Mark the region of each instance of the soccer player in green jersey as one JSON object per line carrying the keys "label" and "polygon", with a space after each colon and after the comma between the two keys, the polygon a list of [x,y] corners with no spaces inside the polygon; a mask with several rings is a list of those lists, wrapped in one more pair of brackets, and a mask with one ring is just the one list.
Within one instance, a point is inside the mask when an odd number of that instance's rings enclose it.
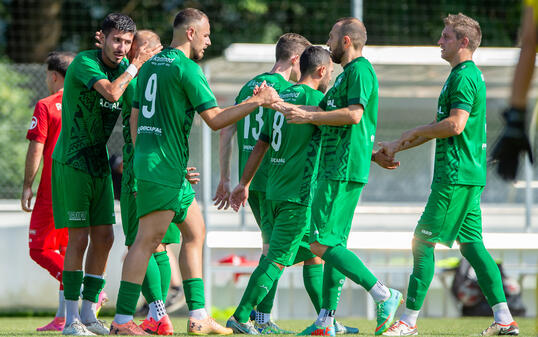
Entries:
{"label": "soccer player in green jersey", "polygon": [[486,87],[483,75],[471,58],[481,42],[481,30],[478,22],[460,13],[456,15],[448,15],[444,20],[445,25],[438,43],[441,48],[441,57],[449,63],[452,69],[442,89],[438,100],[436,120],[430,124],[417,127],[403,133],[399,140],[380,144],[388,155],[420,145],[436,138],[435,166],[430,195],[424,211],[415,230],[413,242],[413,272],[410,277],[405,311],[399,321],[395,322],[384,334],[389,336],[418,335],[416,322],[434,273],[434,249],[437,242],[450,247],[457,240],[462,254],[475,269],[479,285],[494,313],[494,323],[481,333],[484,335],[518,335],[519,330],[511,315],[506,300],[499,270],[495,262],[483,244],[480,202],[480,197],[486,183]]}
{"label": "soccer player in green jersey", "polygon": [[[160,50],[160,46],[153,49],[141,47],[130,66],[124,58],[130,49],[136,27],[131,18],[121,14],[110,14],[103,20],[102,29],[105,36],[104,44],[102,50],[90,50],[79,53],[68,68],[64,84],[64,92],[62,104],[62,129],[53,154],[52,175],[52,187],[53,209],[56,228],[68,228],[69,238],[64,263],[63,281],[66,304],[66,322],[63,334],[82,335],[91,333],[107,334],[108,330],[96,317],[95,312],[99,294],[106,283],[103,277],[109,252],[113,242],[112,224],[115,223],[112,184],[106,144],[121,109],[123,92],[142,64],[156,52]],[[84,285],[82,306],[79,315],[78,302],[82,283]],[[89,240],[89,246],[86,258],[85,276],[82,271],[82,262]]]}
{"label": "soccer player in green jersey", "polygon": [[[184,186],[184,174],[188,160],[188,137],[196,111],[214,131],[237,121],[259,106],[268,105],[281,100],[274,89],[266,86],[256,95],[238,105],[222,109],[218,107],[216,100],[201,69],[194,61],[202,58],[205,50],[210,44],[210,24],[207,16],[197,9],[189,8],[181,11],[175,16],[173,36],[170,46],[152,58],[138,73],[137,94],[133,103],[133,113],[139,113],[135,145],[134,170],[138,185],[136,201],[139,228],[135,241],[129,250],[123,265],[122,278],[116,307],[117,311],[111,326],[111,334],[125,334],[140,335],[146,333],[133,322],[133,316],[150,256],[162,240],[171,222],[180,223],[185,211],[181,206],[183,197],[186,192]],[[231,330],[218,325],[204,310],[204,292],[202,278],[195,277],[184,282],[190,281],[189,287],[185,287],[186,297],[195,296],[199,305],[192,310],[189,319],[189,334],[231,334]],[[198,224],[197,228],[205,229],[202,214],[194,201],[187,213],[185,221]],[[201,250],[191,252],[195,261],[201,262]],[[196,292],[189,295],[188,291]]]}
{"label": "soccer player in green jersey", "polygon": [[[239,153],[239,176],[241,176],[245,165],[258,139],[265,122],[266,109],[258,108],[237,123],[223,129],[220,135],[220,161],[221,179],[214,198],[215,204],[222,208],[227,209],[230,195],[230,167],[232,139],[237,130],[237,141]],[[278,39],[275,49],[275,63],[270,71],[258,75],[246,83],[241,89],[235,101],[237,104],[252,96],[253,88],[264,81],[278,92],[286,89],[292,85],[288,80],[297,81],[300,76],[300,64],[299,59],[304,50],[311,45],[309,41],[301,35],[293,33],[285,33]],[[267,158],[262,161],[249,188],[249,204],[255,219],[261,231],[263,246],[260,262],[264,259],[268,251],[272,228],[268,214],[266,198],[266,187],[268,164]],[[314,303],[320,295],[320,290],[316,285],[320,283],[321,277],[321,259],[315,258],[304,262],[306,266],[303,275],[306,289]],[[271,320],[270,315],[274,301],[278,282],[275,282],[269,293],[257,306],[255,314],[255,320],[258,325],[271,324],[273,333],[279,331],[286,333]],[[341,332],[345,332],[346,327],[342,326]]]}
{"label": "soccer player in green jersey", "polygon": [[[250,311],[264,299],[278,280],[284,267],[315,258],[308,246],[308,237],[310,209],[310,187],[316,178],[318,165],[320,130],[312,124],[298,125],[286,124],[284,116],[279,112],[267,109],[259,138],[245,165],[239,185],[233,191],[230,202],[234,210],[238,210],[240,205],[244,205],[251,191],[250,186],[262,161],[267,159],[267,184],[266,193],[267,221],[272,229],[267,252],[252,275],[239,305],[234,314],[227,323],[236,333],[259,334],[278,333],[269,322],[253,325],[249,320]],[[280,95],[285,101],[297,104],[317,104],[321,101],[330,81],[333,67],[329,52],[320,47],[309,46],[300,56],[300,67],[301,77],[298,83],[281,91]]]}
{"label": "soccer player in green jersey", "polygon": [[[299,105],[280,103],[273,105],[275,109],[283,112],[288,122],[302,124],[309,123],[321,126],[321,141],[320,166],[311,208],[312,212],[310,233],[311,251],[325,261],[324,278],[343,281],[345,276],[364,287],[372,296],[377,306],[377,326],[375,332],[378,335],[388,328],[403,297],[399,291],[388,288],[377,279],[363,263],[356,254],[346,248],[347,241],[355,209],[361,192],[368,179],[370,162],[382,156],[372,150],[376,131],[378,98],[378,83],[374,69],[367,59],[362,56],[362,50],[366,42],[366,29],[362,22],[355,18],[342,18],[332,27],[327,44],[330,48],[332,60],[344,67],[344,72],[337,77],[333,86],[317,106]],[[331,333],[329,327],[333,325],[338,293],[330,294],[330,288],[324,286],[322,309],[315,323],[303,332],[315,335]],[[399,164],[388,161],[383,164],[388,168],[395,168]]]}

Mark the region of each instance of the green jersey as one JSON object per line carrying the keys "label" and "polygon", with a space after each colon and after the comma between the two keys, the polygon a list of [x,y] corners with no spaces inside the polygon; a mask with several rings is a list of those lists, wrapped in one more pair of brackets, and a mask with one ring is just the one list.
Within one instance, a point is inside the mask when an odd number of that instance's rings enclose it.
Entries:
{"label": "green jersey", "polygon": [[[258,139],[264,124],[264,114],[269,110],[260,106],[244,118],[237,122],[237,135],[239,154],[239,177],[241,177],[243,172],[244,167]],[[244,85],[236,98],[236,104],[239,104],[252,96],[252,92],[256,85],[261,85],[263,81],[266,81],[267,85],[272,87],[278,92],[282,91],[292,85],[292,84],[284,79],[282,75],[274,73],[264,73],[255,77]],[[250,190],[265,192],[266,190],[268,160],[267,162],[267,155],[262,162],[250,186]]]}
{"label": "green jersey", "polygon": [[327,93],[319,105],[325,112],[359,104],[364,108],[362,118],[358,124],[338,126],[322,126],[322,143],[320,159],[320,177],[324,179],[342,181],[349,181],[367,183],[377,123],[378,101],[378,83],[376,74],[370,62],[363,57],[358,57],[346,65],[343,72],[337,77],[333,86]]}
{"label": "green jersey", "polygon": [[53,153],[53,157],[56,161],[83,171],[92,176],[101,177],[110,175],[106,144],[110,136],[122,107],[123,98],[115,102],[108,102],[93,86],[98,80],[107,79],[112,82],[124,72],[129,62],[125,59],[115,68],[108,68],[101,59],[101,50],[90,50],[79,53],[74,59],[68,68],[64,83],[64,91],[62,105],[62,129]]}
{"label": "green jersey", "polygon": [[486,185],[486,88],[483,75],[473,61],[465,61],[454,67],[444,85],[438,100],[437,117],[438,122],[448,117],[451,109],[461,109],[468,112],[469,116],[464,129],[460,135],[436,139],[435,164],[433,182],[447,184],[475,185],[482,186]]}
{"label": "green jersey", "polygon": [[134,171],[137,180],[144,180],[177,188],[181,188],[189,157],[189,148],[188,139],[195,114],[217,106],[216,100],[200,67],[178,49],[167,48],[150,59],[142,66],[138,75],[137,92],[132,106],[140,109],[138,118],[137,137],[135,146]]}
{"label": "green jersey", "polygon": [[132,104],[135,93],[137,78],[134,78],[126,89],[123,95],[122,118],[124,146],[123,147],[123,160],[122,183],[122,190],[130,193],[136,191],[135,179],[133,169],[133,162],[134,148],[130,131],[130,119],[132,107]]}
{"label": "green jersey", "polygon": [[[310,124],[288,124],[282,113],[272,110],[268,110],[259,140],[261,140],[271,144],[266,157],[269,161],[267,188],[267,200],[288,201],[309,206],[311,199],[311,187],[317,176],[321,132],[317,126]],[[302,84],[292,86],[280,92],[280,97],[287,102],[299,105],[318,105],[323,98],[323,93],[306,85]]]}

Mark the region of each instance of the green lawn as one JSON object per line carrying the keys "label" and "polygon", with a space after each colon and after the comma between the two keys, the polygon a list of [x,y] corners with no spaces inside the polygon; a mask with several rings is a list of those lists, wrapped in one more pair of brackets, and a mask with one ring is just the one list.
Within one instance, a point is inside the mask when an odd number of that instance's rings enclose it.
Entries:
{"label": "green lawn", "polygon": [[[459,318],[455,319],[420,319],[418,324],[420,336],[476,336],[491,323],[491,318]],[[0,336],[43,336],[60,335],[60,333],[39,333],[35,332],[35,327],[42,325],[48,322],[51,318],[43,317],[0,317]],[[373,335],[375,322],[362,319],[342,319],[341,321],[347,325],[359,327],[361,336]],[[521,336],[526,336],[533,337],[538,336],[538,324],[536,319],[530,318],[519,318],[518,321],[520,328]],[[298,332],[312,322],[310,321],[296,320],[281,320],[279,322],[282,327],[286,329]],[[186,318],[172,318],[176,331],[176,335],[186,335]],[[112,317],[103,317],[106,321],[110,322]]]}

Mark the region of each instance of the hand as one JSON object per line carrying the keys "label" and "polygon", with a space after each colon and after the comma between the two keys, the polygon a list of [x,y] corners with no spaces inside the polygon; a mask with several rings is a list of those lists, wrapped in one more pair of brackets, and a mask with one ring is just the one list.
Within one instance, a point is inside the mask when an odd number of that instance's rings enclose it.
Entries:
{"label": "hand", "polygon": [[143,63],[145,62],[153,56],[162,50],[163,46],[160,44],[152,48],[148,47],[148,43],[146,40],[138,49],[136,52],[134,57],[131,63],[137,67],[139,70]]}
{"label": "hand", "polygon": [[531,148],[525,128],[525,109],[519,109],[512,107],[503,112],[503,117],[506,123],[492,150],[489,163],[497,164],[497,173],[505,180],[515,180],[519,164],[520,153],[528,153],[531,164],[533,160]]}
{"label": "hand", "polygon": [[282,112],[286,118],[287,123],[294,124],[306,124],[312,122],[312,113],[310,113],[296,105],[283,102],[281,103],[272,104],[277,110]]}
{"label": "hand", "polygon": [[245,185],[239,184],[238,184],[234,190],[232,192],[230,200],[231,206],[233,210],[237,212],[242,204],[243,208],[244,207],[248,198],[248,190]]}
{"label": "hand", "polygon": [[261,105],[267,108],[270,108],[272,104],[279,102],[282,102],[282,100],[274,88],[267,86],[263,86],[263,82],[255,96],[256,97],[261,100]]}
{"label": "hand", "polygon": [[214,202],[214,206],[218,206],[218,210],[225,209],[225,210],[229,208],[230,206],[230,181],[228,180],[221,180],[217,188],[214,198],[212,199]]}
{"label": "hand", "polygon": [[373,160],[380,166],[386,169],[392,170],[395,169],[400,166],[400,162],[398,161],[394,161],[394,157],[392,157],[386,154],[383,150],[384,149],[381,149],[376,152],[375,151],[372,155]]}
{"label": "hand", "polygon": [[33,196],[32,188],[30,187],[23,187],[23,190],[21,200],[21,206],[24,211],[28,212],[32,212],[31,203]]}
{"label": "hand", "polygon": [[400,143],[398,139],[397,141],[387,142],[378,142],[378,147],[379,145],[380,149],[377,153],[382,153],[392,160],[397,152],[399,152],[400,148]]}
{"label": "hand", "polygon": [[407,146],[418,138],[418,136],[415,129],[411,129],[403,133],[398,141],[398,145],[397,148],[400,149]]}
{"label": "hand", "polygon": [[256,85],[254,89],[253,90],[253,95],[257,95],[260,91],[262,89],[266,87],[268,87],[268,86],[265,80],[264,80],[260,86]]}
{"label": "hand", "polygon": [[104,33],[100,30],[95,32],[95,39],[96,41],[95,46],[100,49],[102,49],[104,44],[105,38],[105,37]]}
{"label": "hand", "polygon": [[185,177],[191,185],[195,185],[199,183],[200,181],[200,177],[199,179],[200,173],[198,172],[196,172],[196,167],[187,167],[187,172],[185,176]]}

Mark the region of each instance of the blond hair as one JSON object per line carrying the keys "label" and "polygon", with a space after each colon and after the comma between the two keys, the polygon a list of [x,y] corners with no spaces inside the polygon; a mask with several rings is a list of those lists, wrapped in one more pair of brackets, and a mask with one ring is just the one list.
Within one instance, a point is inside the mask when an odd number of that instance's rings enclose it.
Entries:
{"label": "blond hair", "polygon": [[462,37],[467,37],[469,41],[468,48],[469,49],[474,52],[478,47],[480,45],[482,36],[481,29],[479,23],[475,20],[461,13],[456,14],[458,15],[450,14],[445,18],[443,20],[445,26],[450,26],[454,31],[458,40],[464,38]]}

